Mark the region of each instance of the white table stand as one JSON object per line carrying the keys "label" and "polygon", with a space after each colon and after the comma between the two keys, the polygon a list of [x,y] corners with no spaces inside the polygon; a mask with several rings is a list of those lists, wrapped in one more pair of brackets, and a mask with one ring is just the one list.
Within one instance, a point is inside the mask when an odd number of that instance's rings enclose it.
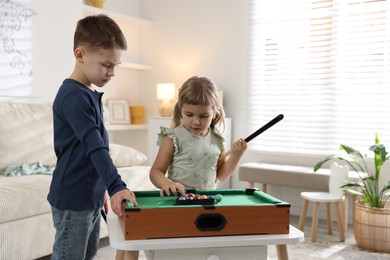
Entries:
{"label": "white table stand", "polygon": [[267,245],[280,245],[278,252],[279,258],[288,259],[287,250],[285,245],[298,243],[303,241],[305,235],[300,230],[290,225],[290,234],[266,235],[254,235],[222,236],[194,237],[182,238],[151,239],[141,240],[125,240],[123,234],[118,218],[115,214],[110,213],[107,218],[110,245],[118,250],[117,256],[117,260],[122,259],[130,260],[137,259],[138,255],[136,251],[143,250],[148,260],[201,260],[199,259],[215,260],[224,259],[222,260],[253,259],[267,259]]}

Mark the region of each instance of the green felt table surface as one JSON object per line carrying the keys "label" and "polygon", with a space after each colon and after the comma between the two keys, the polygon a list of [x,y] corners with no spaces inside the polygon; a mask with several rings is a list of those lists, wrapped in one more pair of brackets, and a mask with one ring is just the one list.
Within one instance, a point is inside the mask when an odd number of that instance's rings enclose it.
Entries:
{"label": "green felt table surface", "polygon": [[[262,206],[266,205],[282,203],[282,201],[263,192],[256,190],[248,189],[249,193],[248,196],[247,189],[223,189],[218,190],[198,190],[193,193],[202,195],[213,196],[220,194],[222,195],[222,200],[216,203],[215,206],[219,207],[226,206]],[[160,197],[160,190],[155,190],[151,191],[134,191],[138,205],[138,208],[152,208],[187,207],[202,207],[202,205],[175,205],[176,200],[179,196],[168,196]],[[127,200],[127,207],[133,207],[132,203]],[[193,192],[192,190],[187,192]]]}

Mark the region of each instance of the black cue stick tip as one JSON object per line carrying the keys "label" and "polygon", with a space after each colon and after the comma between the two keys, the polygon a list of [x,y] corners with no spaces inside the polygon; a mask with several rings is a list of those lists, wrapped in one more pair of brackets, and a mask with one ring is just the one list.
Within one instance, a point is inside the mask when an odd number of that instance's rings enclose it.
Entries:
{"label": "black cue stick tip", "polygon": [[266,124],[257,130],[249,136],[243,140],[245,140],[245,142],[249,142],[250,141],[259,135],[263,132],[265,131],[280,121],[284,118],[284,115],[282,114],[280,114]]}

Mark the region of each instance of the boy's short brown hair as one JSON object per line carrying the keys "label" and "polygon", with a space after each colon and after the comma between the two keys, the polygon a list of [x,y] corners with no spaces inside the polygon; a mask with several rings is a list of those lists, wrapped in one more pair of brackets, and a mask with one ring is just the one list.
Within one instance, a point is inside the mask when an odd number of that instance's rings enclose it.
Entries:
{"label": "boy's short brown hair", "polygon": [[120,28],[113,19],[103,14],[88,16],[78,21],[76,29],[74,35],[74,44],[73,48],[74,50],[81,45],[86,47],[93,51],[100,48],[108,49],[109,48],[118,48],[123,50],[127,50],[127,43],[124,35]]}

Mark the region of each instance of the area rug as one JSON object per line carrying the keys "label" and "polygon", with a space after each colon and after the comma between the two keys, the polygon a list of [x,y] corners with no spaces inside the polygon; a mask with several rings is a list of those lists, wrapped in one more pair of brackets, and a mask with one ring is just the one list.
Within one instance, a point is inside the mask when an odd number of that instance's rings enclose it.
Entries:
{"label": "area rug", "polygon": [[[347,260],[351,259],[356,260],[390,260],[390,254],[371,252],[360,249],[356,244],[348,244],[340,242],[311,242],[309,238],[305,238],[304,242],[287,246],[288,250],[288,255],[290,260],[312,260],[316,259]],[[98,255],[96,256],[95,260],[108,260],[115,259],[115,250],[108,245],[99,249]],[[277,260],[276,246],[268,246],[268,260]],[[146,260],[146,258],[142,252],[140,254],[139,260]],[[239,260],[246,260],[245,255]]]}

